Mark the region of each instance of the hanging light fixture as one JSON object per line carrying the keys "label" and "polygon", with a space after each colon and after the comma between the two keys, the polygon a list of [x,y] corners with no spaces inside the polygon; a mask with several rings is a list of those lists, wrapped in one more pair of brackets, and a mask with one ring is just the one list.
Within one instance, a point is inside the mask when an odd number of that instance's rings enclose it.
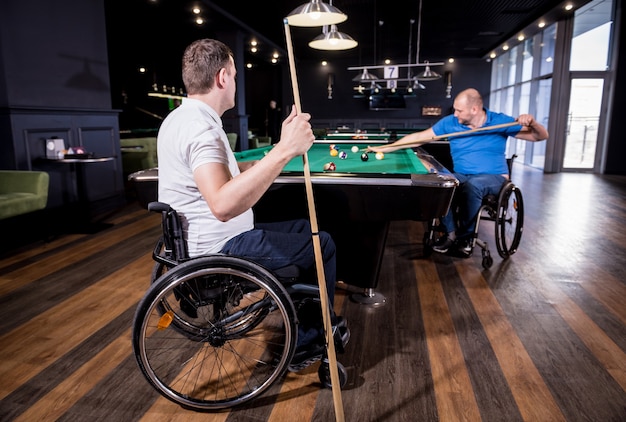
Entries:
{"label": "hanging light fixture", "polygon": [[364,68],[362,73],[359,75],[353,78],[352,80],[356,82],[371,81],[375,81],[379,79],[376,75],[369,73],[367,68]]}
{"label": "hanging light fixture", "polygon": [[323,32],[310,42],[309,43],[309,47],[321,50],[344,50],[353,48],[357,46],[358,42],[345,33],[339,32],[336,25],[332,24],[329,32],[327,24],[323,26]]}
{"label": "hanging light fixture", "polygon": [[414,95],[414,90],[424,90],[427,88],[417,80],[417,78],[412,77],[412,73],[410,65],[412,64],[411,58],[412,56],[412,33],[413,25],[416,21],[414,19],[410,19],[409,41],[408,44],[408,62],[409,66],[407,69],[407,78],[409,82],[406,90],[408,96]]}
{"label": "hanging light fixture", "polygon": [[[424,81],[428,81],[435,80],[441,78],[441,75],[431,70],[428,61],[424,61],[426,65],[424,71],[415,76],[415,83],[419,84],[418,80]],[[422,11],[422,0],[420,0],[419,5],[418,25],[417,34],[416,64],[420,64],[419,60],[420,42],[421,29]]]}
{"label": "hanging light fixture", "polygon": [[424,71],[418,74],[415,78],[416,81],[420,80],[425,81],[430,81],[438,79],[442,78],[441,77],[441,75],[436,72],[431,70],[428,61],[423,62],[426,64]]}
{"label": "hanging light fixture", "polygon": [[423,90],[427,88],[422,84],[419,81],[418,77],[414,77],[413,80],[412,89],[413,89]]}
{"label": "hanging light fixture", "polygon": [[347,19],[347,15],[342,12],[331,4],[327,4],[319,0],[312,0],[307,3],[300,6],[293,10],[287,17],[288,23],[293,26],[306,27],[312,27],[336,24],[343,22]]}

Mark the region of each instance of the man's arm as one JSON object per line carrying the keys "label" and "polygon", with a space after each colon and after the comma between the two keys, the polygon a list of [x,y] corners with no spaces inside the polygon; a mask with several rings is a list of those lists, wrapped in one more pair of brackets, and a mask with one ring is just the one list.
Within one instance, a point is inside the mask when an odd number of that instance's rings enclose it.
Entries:
{"label": "man's arm", "polygon": [[251,160],[247,161],[238,161],[238,165],[239,169],[241,172],[245,171],[255,165],[260,160]]}
{"label": "man's arm", "polygon": [[436,136],[431,127],[427,129],[422,131],[412,133],[407,135],[403,137],[399,140],[393,143],[387,145],[372,147],[368,146],[368,151],[381,152],[385,153],[394,151],[408,147],[406,145],[410,145],[409,147],[417,147],[424,144],[432,141]]}
{"label": "man's arm", "polygon": [[202,195],[214,215],[221,221],[227,221],[251,208],[262,196],[280,173],[285,165],[295,156],[302,155],[309,149],[315,139],[309,122],[311,115],[304,113],[297,116],[294,109],[291,114],[284,122],[282,128],[281,141],[274,146],[265,157],[236,177],[232,176],[227,166],[219,163],[207,163],[197,168],[194,172],[194,179]]}
{"label": "man's arm", "polygon": [[521,139],[534,142],[544,140],[548,138],[549,134],[545,127],[536,121],[532,115],[528,114],[522,114],[517,118],[518,123],[522,125],[522,128],[515,137]]}

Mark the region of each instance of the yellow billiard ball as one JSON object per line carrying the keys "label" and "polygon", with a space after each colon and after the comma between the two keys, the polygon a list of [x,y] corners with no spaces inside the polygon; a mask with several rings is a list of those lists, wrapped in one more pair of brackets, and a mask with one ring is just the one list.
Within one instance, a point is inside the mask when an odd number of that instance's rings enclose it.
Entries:
{"label": "yellow billiard ball", "polygon": [[338,155],[339,153],[340,152],[336,149],[331,149],[330,151],[330,155],[334,157]]}
{"label": "yellow billiard ball", "polygon": [[375,159],[382,160],[384,158],[384,154],[381,152],[377,152],[375,156],[377,158]]}

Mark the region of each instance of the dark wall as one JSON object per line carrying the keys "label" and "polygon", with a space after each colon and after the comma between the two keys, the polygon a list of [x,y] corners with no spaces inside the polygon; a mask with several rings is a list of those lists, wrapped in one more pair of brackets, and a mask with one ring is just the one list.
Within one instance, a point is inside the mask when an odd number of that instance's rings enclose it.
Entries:
{"label": "dark wall", "polygon": [[0,107],[57,107],[64,108],[75,107],[95,109],[111,109],[106,33],[102,0],[65,0],[61,2],[38,0],[29,1],[3,0],[0,4],[0,36],[2,59],[1,73],[3,86],[0,90]]}
{"label": "dark wall", "polygon": [[[26,2],[19,0],[3,0],[0,4],[0,149],[0,169],[40,170],[48,172],[50,176],[48,208],[69,209],[80,199],[89,202],[95,212],[105,211],[121,204],[123,199],[123,187],[117,111],[112,109],[105,19],[103,0],[35,0]],[[108,161],[77,166],[60,161],[47,161],[47,138],[63,139],[64,148],[80,146],[97,157],[107,157]]]}
{"label": "dark wall", "polygon": [[[303,111],[312,113],[313,125],[317,127],[331,127],[334,122],[354,123],[357,129],[362,123],[369,127],[378,121],[381,127],[388,127],[392,124],[411,123],[410,127],[431,126],[439,117],[422,116],[422,106],[439,106],[442,110],[442,115],[448,114],[452,106],[454,96],[461,90],[472,86],[487,96],[489,92],[491,65],[482,59],[458,60],[454,63],[432,68],[442,75],[446,72],[452,72],[452,98],[446,98],[446,81],[444,77],[438,80],[422,82],[426,89],[415,91],[415,96],[405,97],[406,108],[401,110],[383,110],[375,111],[369,109],[368,98],[353,98],[357,92],[353,88],[358,84],[351,80],[361,72],[347,69],[348,67],[360,65],[337,58],[336,60],[329,60],[327,66],[322,66],[319,62],[297,61],[296,70]],[[328,98],[328,74],[332,74],[332,99]],[[289,101],[293,101],[293,96],[290,89],[285,96]],[[371,70],[382,77],[382,70]]]}

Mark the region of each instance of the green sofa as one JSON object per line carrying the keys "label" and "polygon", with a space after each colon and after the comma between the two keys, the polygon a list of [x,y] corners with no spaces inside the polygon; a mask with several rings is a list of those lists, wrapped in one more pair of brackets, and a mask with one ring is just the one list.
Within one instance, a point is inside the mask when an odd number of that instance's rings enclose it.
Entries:
{"label": "green sofa", "polygon": [[122,157],[122,165],[124,174],[128,175],[137,171],[156,167],[158,166],[157,153],[157,142],[156,137],[141,137],[137,138],[131,138],[121,139],[120,142]]}
{"label": "green sofa", "polygon": [[4,219],[39,210],[44,209],[47,204],[49,184],[49,173],[38,171],[12,170],[0,170],[0,219]]}

